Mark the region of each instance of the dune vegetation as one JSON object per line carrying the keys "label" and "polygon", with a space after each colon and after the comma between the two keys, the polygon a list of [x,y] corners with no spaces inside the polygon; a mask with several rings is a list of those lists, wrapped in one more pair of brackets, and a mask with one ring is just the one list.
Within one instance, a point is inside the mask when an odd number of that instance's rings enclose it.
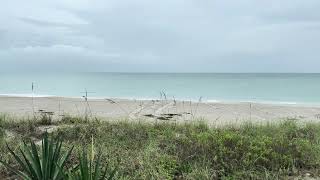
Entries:
{"label": "dune vegetation", "polygon": [[261,125],[246,123],[239,127],[228,126],[217,128],[208,126],[205,122],[199,121],[178,124],[166,122],[146,122],[140,121],[87,119],[67,116],[58,121],[52,121],[45,118],[17,119],[3,115],[0,119],[0,158],[1,162],[0,169],[0,179],[19,177],[23,179],[55,179],[95,179],[287,179],[299,177],[318,177],[320,166],[320,123],[299,123],[294,120],[286,120],[276,124],[265,124]]}

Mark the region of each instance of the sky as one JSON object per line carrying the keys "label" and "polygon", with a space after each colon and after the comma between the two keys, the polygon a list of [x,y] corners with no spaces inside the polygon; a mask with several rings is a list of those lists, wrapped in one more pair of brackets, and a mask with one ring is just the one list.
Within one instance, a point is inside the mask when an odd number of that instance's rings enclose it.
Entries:
{"label": "sky", "polygon": [[0,71],[55,71],[142,72],[305,72],[320,72],[320,0],[314,0],[27,0],[1,0],[0,13]]}

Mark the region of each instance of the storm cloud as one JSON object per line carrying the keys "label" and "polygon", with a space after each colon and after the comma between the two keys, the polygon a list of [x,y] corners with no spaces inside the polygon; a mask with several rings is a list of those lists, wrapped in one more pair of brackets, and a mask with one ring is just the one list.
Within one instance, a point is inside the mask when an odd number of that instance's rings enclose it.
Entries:
{"label": "storm cloud", "polygon": [[26,1],[14,0],[2,0],[0,8],[0,71],[118,71],[141,72],[320,72],[320,0],[270,0],[266,1],[252,0],[109,0],[30,0]]}

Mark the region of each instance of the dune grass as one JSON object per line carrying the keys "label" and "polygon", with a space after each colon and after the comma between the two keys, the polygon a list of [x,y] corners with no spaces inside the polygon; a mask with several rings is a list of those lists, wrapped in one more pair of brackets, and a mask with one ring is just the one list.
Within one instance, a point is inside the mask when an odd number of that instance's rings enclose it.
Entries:
{"label": "dune grass", "polygon": [[[124,121],[107,121],[93,120],[88,122],[81,118],[69,117],[55,123],[59,128],[51,134],[55,137],[62,137],[66,143],[63,148],[67,149],[74,146],[74,150],[69,162],[69,167],[77,163],[77,157],[84,147],[89,147],[94,141],[95,147],[95,152],[100,154],[102,162],[108,162],[109,167],[118,167],[115,179],[279,179],[304,176],[318,176],[320,167],[320,123],[299,124],[292,119],[278,124],[257,125],[248,123],[238,127],[230,127],[212,128],[202,122],[195,122],[183,124],[163,123],[143,123]],[[37,132],[37,128],[41,123],[27,120],[17,121],[0,120],[2,129],[15,131],[22,136],[9,141],[12,146],[18,146],[17,139],[26,139],[42,136],[41,132]],[[6,148],[1,147],[1,158],[13,162],[8,155]],[[1,171],[6,175],[6,170],[1,166]],[[6,136],[0,134],[1,142]]]}

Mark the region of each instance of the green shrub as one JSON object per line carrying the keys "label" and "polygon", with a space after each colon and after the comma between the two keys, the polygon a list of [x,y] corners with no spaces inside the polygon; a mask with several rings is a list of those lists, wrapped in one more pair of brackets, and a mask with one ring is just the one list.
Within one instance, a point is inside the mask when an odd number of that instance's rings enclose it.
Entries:
{"label": "green shrub", "polygon": [[[79,164],[73,169],[69,171],[68,178],[70,180],[103,180],[107,179],[110,180],[114,179],[114,177],[117,171],[117,167],[112,169],[107,165],[103,165],[101,162],[101,155],[98,155],[97,159],[94,160],[94,155],[90,155],[93,157],[88,157],[87,153],[84,149],[82,153],[83,154],[79,154]],[[104,169],[101,168],[105,167],[104,168]]]}
{"label": "green shrub", "polygon": [[[277,124],[258,125],[249,123],[236,127],[230,127],[212,128],[202,122],[181,124],[165,123],[139,123],[124,121],[120,122],[100,121],[95,120],[86,122],[81,119],[69,119],[59,123],[69,125],[61,127],[55,135],[63,137],[65,141],[69,141],[69,146],[75,146],[75,154],[83,154],[78,158],[74,158],[70,163],[74,166],[80,167],[79,162],[88,165],[81,168],[85,175],[95,174],[96,170],[93,165],[101,158],[101,162],[108,162],[109,167],[117,167],[119,158],[121,160],[114,178],[119,179],[284,179],[290,177],[297,177],[308,171],[314,176],[319,175],[320,165],[320,123],[306,124],[299,124],[294,121],[290,120]],[[101,157],[96,157],[95,162],[89,157],[86,164],[82,149],[83,145],[88,146],[92,137],[94,137],[97,148],[101,149]],[[101,165],[99,174],[103,174],[104,168],[103,163],[97,163]],[[79,177],[81,171],[76,169],[77,175],[71,174]]]}
{"label": "green shrub", "polygon": [[49,138],[46,132],[42,141],[42,147],[40,153],[38,150],[34,142],[31,142],[29,147],[25,142],[23,149],[19,149],[20,154],[16,154],[9,146],[7,146],[9,151],[14,158],[20,166],[22,170],[18,170],[13,167],[8,163],[3,161],[0,161],[3,164],[11,171],[23,179],[42,180],[57,180],[64,179],[64,173],[63,169],[71,153],[72,148],[66,153],[62,153],[61,149],[62,145],[62,141],[60,140],[55,141]]}

